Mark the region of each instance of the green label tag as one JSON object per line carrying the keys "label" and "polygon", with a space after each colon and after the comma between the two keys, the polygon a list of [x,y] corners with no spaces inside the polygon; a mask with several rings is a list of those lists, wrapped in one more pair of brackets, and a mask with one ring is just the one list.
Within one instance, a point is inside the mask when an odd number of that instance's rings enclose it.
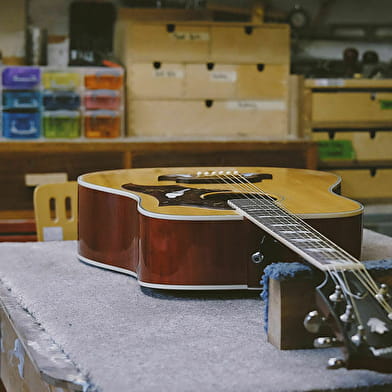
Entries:
{"label": "green label tag", "polygon": [[378,101],[380,102],[380,108],[383,109],[390,109],[388,110],[392,109],[392,100],[382,100]]}
{"label": "green label tag", "polygon": [[355,152],[351,140],[330,140],[326,141],[318,141],[318,152],[320,160],[328,160],[328,159],[332,160],[345,159],[350,160],[355,159]]}

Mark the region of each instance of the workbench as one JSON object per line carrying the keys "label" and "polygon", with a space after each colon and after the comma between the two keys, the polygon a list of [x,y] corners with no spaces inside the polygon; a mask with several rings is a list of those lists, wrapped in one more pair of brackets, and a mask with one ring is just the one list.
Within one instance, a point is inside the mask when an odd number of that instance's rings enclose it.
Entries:
{"label": "workbench", "polygon": [[263,327],[263,303],[257,293],[237,291],[213,292],[167,292],[141,288],[134,278],[84,264],[76,258],[77,243],[73,241],[36,243],[0,243],[0,286],[2,350],[1,355],[1,378],[8,392],[19,391],[101,391],[105,392],[152,391],[263,391],[273,392],[316,391],[390,391],[392,387],[392,376],[364,370],[326,370],[327,358],[341,354],[337,348],[281,351],[268,343]]}

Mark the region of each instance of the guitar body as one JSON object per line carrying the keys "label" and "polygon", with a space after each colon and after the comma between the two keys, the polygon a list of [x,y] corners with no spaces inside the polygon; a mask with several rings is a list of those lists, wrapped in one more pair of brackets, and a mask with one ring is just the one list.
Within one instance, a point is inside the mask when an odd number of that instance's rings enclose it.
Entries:
{"label": "guitar body", "polygon": [[[209,290],[230,289],[260,289],[260,277],[266,264],[275,261],[300,261],[299,256],[275,240],[258,227],[227,206],[227,200],[244,196],[237,189],[235,184],[219,181],[211,181],[205,176],[195,174],[207,168],[157,168],[153,169],[131,169],[99,172],[86,174],[79,177],[79,257],[83,262],[136,276],[141,285],[152,288]],[[249,194],[258,188],[354,256],[359,257],[361,248],[363,207],[358,203],[335,194],[333,190],[339,186],[340,178],[330,173],[298,169],[240,167],[236,168],[213,168],[217,171],[237,170],[242,173],[249,173]],[[265,259],[259,263],[252,260],[251,255],[260,250]]]}

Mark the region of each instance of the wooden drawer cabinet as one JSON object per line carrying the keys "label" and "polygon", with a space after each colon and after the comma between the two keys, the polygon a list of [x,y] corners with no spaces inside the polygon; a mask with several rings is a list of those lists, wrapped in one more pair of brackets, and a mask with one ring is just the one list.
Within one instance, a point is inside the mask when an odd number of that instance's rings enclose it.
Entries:
{"label": "wooden drawer cabinet", "polygon": [[312,95],[312,112],[311,116],[312,122],[320,123],[324,122],[328,123],[335,122],[350,123],[363,121],[366,122],[377,122],[392,121],[392,93],[362,92],[346,92],[343,90],[340,92],[314,92]]}
{"label": "wooden drawer cabinet", "polygon": [[254,26],[243,24],[232,25],[224,23],[222,24],[216,24],[211,26],[211,61],[222,62],[232,61],[234,55],[239,63],[252,63],[256,62],[260,63],[277,64],[289,64],[290,44],[289,26],[283,24],[279,25],[267,24]]}
{"label": "wooden drawer cabinet", "polygon": [[132,100],[128,107],[128,131],[130,136],[158,136],[181,137],[208,137],[209,135],[227,137],[260,137],[275,140],[285,140],[288,136],[288,126],[287,105],[285,101],[243,100],[222,101],[218,100]]}
{"label": "wooden drawer cabinet", "polygon": [[360,161],[375,160],[385,160],[392,159],[392,131],[386,131],[384,132],[380,131],[373,134],[369,132],[337,132],[333,133],[333,138],[331,139],[328,132],[313,132],[313,141],[319,141],[334,140],[338,141],[343,140],[347,140],[351,142],[355,155],[355,159]]}
{"label": "wooden drawer cabinet", "polygon": [[390,200],[392,196],[392,169],[379,169],[372,173],[370,169],[357,169],[353,170],[347,169],[334,170],[332,171],[342,177],[342,194],[347,197],[364,201],[373,202],[379,200]]}

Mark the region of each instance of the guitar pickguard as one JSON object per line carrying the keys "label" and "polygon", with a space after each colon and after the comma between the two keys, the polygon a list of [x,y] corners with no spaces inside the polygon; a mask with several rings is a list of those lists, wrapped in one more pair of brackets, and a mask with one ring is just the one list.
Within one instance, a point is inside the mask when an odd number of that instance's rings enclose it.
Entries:
{"label": "guitar pickguard", "polygon": [[178,185],[161,185],[157,186],[149,185],[140,185],[129,183],[122,185],[122,187],[127,190],[148,194],[155,197],[158,201],[160,206],[189,206],[214,209],[233,210],[227,203],[227,199],[244,198],[244,193],[237,193],[222,189],[189,188]]}

